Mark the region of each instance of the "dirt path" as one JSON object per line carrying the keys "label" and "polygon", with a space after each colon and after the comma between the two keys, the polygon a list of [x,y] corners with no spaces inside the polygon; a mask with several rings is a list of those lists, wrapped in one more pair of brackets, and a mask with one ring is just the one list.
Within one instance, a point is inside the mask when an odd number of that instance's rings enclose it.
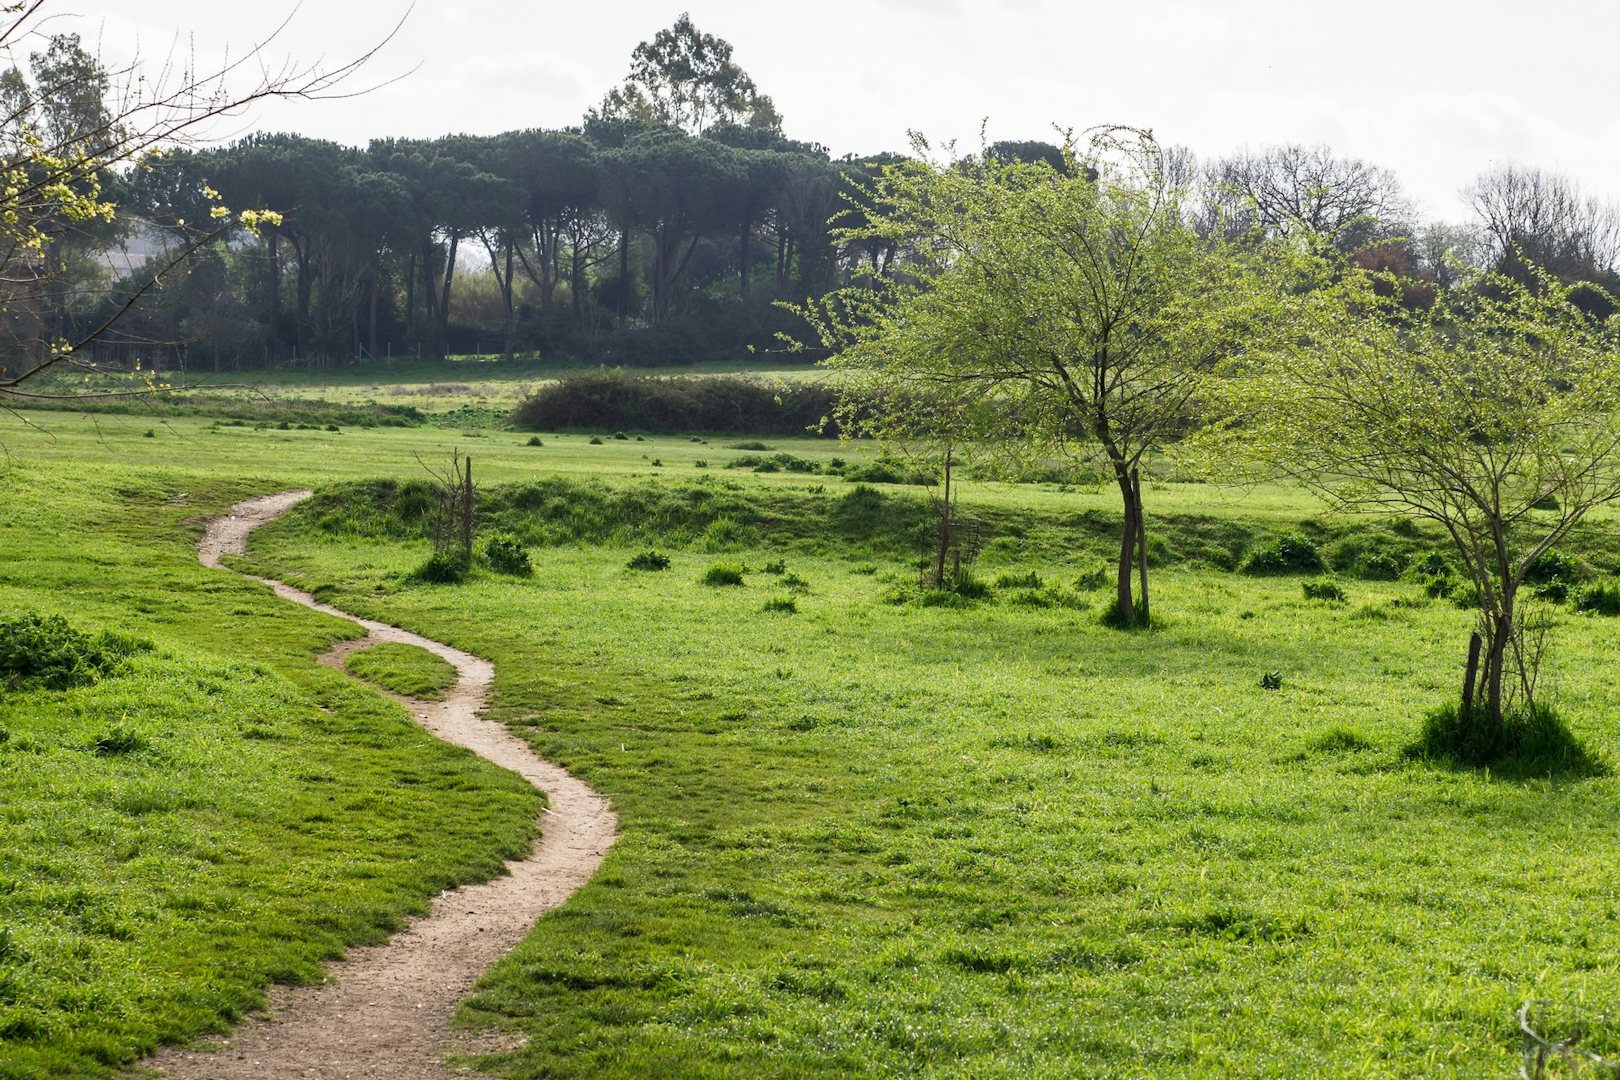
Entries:
{"label": "dirt path", "polygon": [[[320,660],[340,669],[344,655],[382,640],[424,647],[457,667],[461,679],[443,702],[429,702],[399,697],[421,724],[438,737],[463,746],[524,777],[547,795],[550,807],[542,821],[542,838],[528,858],[507,863],[508,876],[440,894],[430,913],[380,946],[352,949],[346,959],[330,966],[324,983],[314,987],[273,989],[268,1016],[246,1020],[210,1051],[165,1051],[143,1064],[177,1080],[386,1077],[395,1080],[443,1080],[451,1075],[444,1061],[446,1053],[497,1048],[502,1045],[450,1032],[452,1011],[481,974],[524,936],[539,915],[560,905],[592,876],[616,837],[616,818],[607,800],[557,766],[544,761],[499,724],[477,718],[494,672],[489,662],[387,624],[354,617],[279,582],[256,578],[273,588],[277,595],[318,611],[349,619],[368,629],[368,638],[343,644]],[[203,564],[218,568],[221,555],[243,553],[247,535],[311,494],[300,490],[246,501],[210,523],[198,549]]]}

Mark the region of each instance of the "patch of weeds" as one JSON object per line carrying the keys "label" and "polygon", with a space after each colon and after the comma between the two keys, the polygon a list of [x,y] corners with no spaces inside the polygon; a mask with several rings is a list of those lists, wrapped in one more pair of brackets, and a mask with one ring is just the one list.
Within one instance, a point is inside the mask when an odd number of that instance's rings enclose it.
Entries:
{"label": "patch of weeds", "polygon": [[1444,762],[1463,767],[1488,769],[1510,778],[1551,776],[1590,777],[1608,774],[1608,764],[1574,734],[1560,715],[1546,704],[1509,713],[1497,722],[1482,705],[1466,709],[1454,701],[1427,713],[1416,742],[1407,748],[1407,757]]}
{"label": "patch of weeds", "polygon": [[705,459],[695,459],[693,463],[695,468],[704,469],[709,468],[709,462]]}
{"label": "patch of weeds", "polygon": [[492,570],[503,574],[523,577],[532,576],[533,569],[529,554],[521,540],[509,533],[501,533],[490,537],[483,546],[483,558]]}
{"label": "patch of weeds", "polygon": [[762,610],[766,612],[775,613],[792,614],[798,611],[796,600],[791,596],[771,597],[765,601]]}
{"label": "patch of weeds", "polygon": [[810,583],[800,575],[789,572],[782,577],[781,585],[791,592],[800,593],[806,593],[810,591]]}
{"label": "patch of weeds", "polygon": [[538,435],[533,435],[528,439],[524,445],[530,447],[543,447],[543,442]]}
{"label": "patch of weeds", "polygon": [[123,756],[138,753],[151,747],[149,741],[137,731],[121,726],[117,726],[96,737],[91,748],[93,753],[99,756]]}
{"label": "patch of weeds", "polygon": [[783,575],[786,571],[786,565],[785,560],[777,559],[766,563],[762,568],[762,572],[771,575]]}
{"label": "patch of weeds", "polygon": [[772,449],[769,445],[760,441],[743,441],[741,442],[722,444],[725,448],[730,449],[750,451],[768,451]]}
{"label": "patch of weeds", "polygon": [[1603,616],[1620,616],[1620,582],[1609,580],[1588,585],[1577,594],[1575,605],[1577,611]]}
{"label": "patch of weeds", "polygon": [[1264,575],[1315,572],[1321,571],[1325,566],[1315,542],[1300,533],[1288,533],[1274,540],[1271,544],[1250,552],[1241,563],[1241,572],[1252,575]]}
{"label": "patch of weeds", "polygon": [[459,552],[433,551],[423,563],[409,573],[408,580],[431,584],[457,584],[465,580],[471,568],[468,562]]}
{"label": "patch of weeds", "polygon": [[1018,588],[1030,590],[1039,590],[1043,588],[1043,582],[1038,572],[1032,570],[1022,573],[1007,571],[1000,574],[995,578],[993,584],[996,589],[1009,589]]}
{"label": "patch of weeds", "polygon": [[89,684],[116,672],[129,657],[151,649],[150,643],[124,635],[106,631],[92,635],[76,629],[60,616],[44,616],[37,613],[26,613],[16,616],[0,617],[0,687],[22,690],[29,689],[59,690]]}
{"label": "patch of weeds", "polygon": [[1098,591],[1110,585],[1114,580],[1114,576],[1109,567],[1098,564],[1075,579],[1074,586],[1077,591]]}
{"label": "patch of weeds", "polygon": [[1283,684],[1283,676],[1279,671],[1273,670],[1264,673],[1259,681],[1260,688],[1269,691],[1276,691],[1281,689]]}
{"label": "patch of weeds", "polygon": [[740,586],[744,585],[744,570],[740,564],[730,563],[715,563],[708,568],[701,580],[702,584],[713,587]]}
{"label": "patch of weeds", "polygon": [[1303,594],[1306,599],[1326,601],[1332,603],[1344,603],[1347,598],[1345,593],[1341,586],[1333,579],[1325,577],[1301,583]]}
{"label": "patch of weeds", "polygon": [[852,568],[852,573],[867,576],[871,576],[877,574],[878,568],[875,564],[865,563]]}
{"label": "patch of weeds", "polygon": [[641,571],[658,571],[667,570],[672,563],[668,555],[650,549],[639,553],[628,561],[627,565],[629,569]]}
{"label": "patch of weeds", "polygon": [[156,439],[156,434],[155,430],[149,428],[144,432],[142,437],[152,439]]}
{"label": "patch of weeds", "polygon": [[629,438],[625,432],[620,431],[613,434],[612,438],[617,441],[628,441]]}
{"label": "patch of weeds", "polygon": [[600,446],[605,444],[599,436],[593,436],[588,441],[588,445]]}

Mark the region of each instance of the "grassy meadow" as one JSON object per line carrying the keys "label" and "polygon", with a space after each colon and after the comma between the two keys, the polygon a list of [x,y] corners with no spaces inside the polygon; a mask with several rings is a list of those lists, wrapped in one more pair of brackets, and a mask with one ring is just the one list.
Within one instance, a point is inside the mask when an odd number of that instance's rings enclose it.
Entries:
{"label": "grassy meadow", "polygon": [[[305,980],[346,942],[373,939],[444,884],[486,875],[529,836],[537,800],[501,772],[419,734],[394,704],[312,663],[346,625],[275,600],[263,587],[195,565],[196,519],[251,493],[314,485],[318,496],[257,536],[243,565],[495,661],[495,716],[615,801],[624,834],[597,877],[485,977],[462,1019],[527,1034],[522,1047],[474,1063],[503,1077],[1513,1075],[1522,1045],[1514,1012],[1534,998],[1557,1031],[1585,1021],[1594,1050],[1620,1049],[1620,1025],[1605,1017],[1620,991],[1620,780],[1605,769],[1497,775],[1412,757],[1423,712],[1455,695],[1471,615],[1409,577],[1368,581],[1355,572],[1367,548],[1417,562],[1439,542],[1401,522],[1327,517],[1299,492],[1156,482],[1146,496],[1156,559],[1153,630],[1125,634],[1101,626],[1115,495],[1066,485],[966,483],[962,501],[992,532],[975,572],[985,594],[934,605],[915,589],[929,510],[914,488],[849,482],[827,470],[871,453],[832,441],[541,433],[475,428],[279,430],[209,420],[53,413],[6,427],[0,477],[0,616],[31,609],[152,642],[98,682],[69,690],[10,689],[0,702],[0,1077],[101,1075],[159,1040],[216,1027],[254,1002],[264,982]],[[420,481],[456,447],[475,458],[482,528],[528,544],[533,577],[478,571],[460,586],[412,581],[429,550]],[[1620,622],[1559,608],[1546,672],[1559,709],[1595,756],[1620,763],[1612,674]],[[1300,576],[1235,573],[1246,555],[1293,531],[1344,557],[1343,602],[1306,598]],[[432,684],[420,657],[367,651],[351,670],[394,690]],[[1607,516],[1573,550],[1594,577],[1620,569]],[[821,471],[756,470],[778,452]],[[649,549],[669,559],[662,570],[627,565]]]}

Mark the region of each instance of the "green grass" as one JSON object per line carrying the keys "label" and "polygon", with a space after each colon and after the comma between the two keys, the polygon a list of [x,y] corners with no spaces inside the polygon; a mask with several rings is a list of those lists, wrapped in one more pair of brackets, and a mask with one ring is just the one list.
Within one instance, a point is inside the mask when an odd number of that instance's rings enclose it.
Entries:
{"label": "green grass", "polygon": [[[1072,562],[993,557],[983,571],[1008,583],[967,609],[885,602],[917,569],[893,558],[874,576],[837,552],[835,524],[792,557],[809,588],[792,619],[761,610],[777,584],[765,575],[737,589],[705,588],[702,543],[671,551],[671,574],[635,574],[610,530],[605,547],[563,538],[537,552],[532,583],[477,580],[445,598],[401,582],[424,542],[332,536],[315,504],[254,548],[263,565],[295,568],[371,614],[386,613],[496,660],[499,716],[615,799],[626,834],[596,881],[494,971],[466,1011],[468,1021],[514,1025],[531,1038],[496,1066],[506,1076],[999,1075],[1496,1075],[1512,1070],[1518,1047],[1512,1011],[1530,996],[1590,1008],[1620,991],[1611,907],[1620,792],[1613,779],[1501,778],[1408,757],[1427,707],[1453,694],[1470,616],[1404,582],[1360,582],[1355,609],[1306,600],[1297,577],[1255,579],[1190,563],[1159,572],[1154,631],[1123,636],[1097,624],[1104,593],[1081,594],[1081,607],[1026,605],[1029,582],[1072,579]],[[1578,735],[1611,756],[1617,740],[1601,702],[1613,636],[1604,624],[1567,614],[1550,673]],[[782,549],[740,548],[736,557],[757,568]],[[1056,550],[1060,537],[1027,536],[1032,550]],[[1226,525],[1265,533],[1266,522],[1233,517]],[[1272,669],[1286,676],[1274,693],[1258,683]]]}
{"label": "green grass", "polygon": [[378,941],[445,887],[499,874],[503,857],[527,849],[539,798],[516,777],[425,736],[399,706],[312,661],[354,626],[279,601],[260,585],[196,564],[194,521],[252,490],[196,471],[121,463],[115,453],[44,462],[14,445],[0,475],[5,511],[0,517],[0,616],[30,611],[62,616],[77,631],[131,635],[154,645],[68,689],[0,690],[0,1010],[0,1075],[10,1080],[105,1076],[157,1045],[224,1027],[259,1003],[270,982],[308,982],[348,944]]}
{"label": "green grass", "polygon": [[345,669],[350,673],[391,692],[426,701],[441,701],[457,681],[457,672],[450,663],[421,647],[393,642],[382,642],[350,654],[345,660]]}
{"label": "green grass", "polygon": [[[123,583],[95,603],[75,592],[10,583],[35,606],[64,595],[87,629],[127,628],[159,642],[146,664],[258,663],[293,700],[252,714],[331,719],[304,704],[308,684],[381,703],[308,664],[337,628],[225,575],[197,577],[182,543],[162,542],[192,510],[169,505],[180,492],[217,506],[238,492],[317,482],[323,493],[254,541],[248,561],[359,613],[398,622],[496,662],[495,716],[614,799],[624,833],[597,877],[494,969],[462,1015],[527,1033],[527,1045],[484,1062],[509,1076],[1510,1076],[1521,1045],[1512,1014],[1525,999],[1547,1000],[1558,1017],[1599,1017],[1620,994],[1620,783],[1610,771],[1504,776],[1409,755],[1427,712],[1455,696],[1472,617],[1411,579],[1373,580],[1383,555],[1425,552],[1434,539],[1399,522],[1328,518],[1298,491],[1152,483],[1145,499],[1156,557],[1153,630],[1125,635],[1099,625],[1109,590],[1089,578],[1108,552],[1115,495],[1054,485],[964,484],[963,505],[997,529],[975,573],[986,594],[961,608],[916,602],[922,501],[886,484],[839,516],[857,486],[822,475],[737,472],[705,482],[693,459],[725,459],[712,444],[545,435],[541,449],[492,435],[471,445],[485,498],[480,520],[530,544],[532,579],[475,570],[463,586],[424,586],[408,579],[431,548],[403,484],[464,439],[438,429],[320,434],[162,426],[60,417],[50,435],[8,434],[28,506],[66,500],[59,520],[14,529],[7,540],[40,544],[96,503],[72,485],[97,483],[111,506],[86,525]],[[1609,675],[1620,626],[1561,608],[1546,673],[1560,713],[1591,754],[1617,761]],[[1244,555],[1294,531],[1307,536],[1346,583],[1350,604],[1307,600],[1299,576],[1238,575]],[[236,902],[274,893],[274,868],[294,863],[268,824]],[[73,801],[17,850],[44,860],[75,844],[64,825],[93,812]],[[1574,549],[1596,569],[1614,573],[1613,518],[1605,514]],[[266,774],[257,764],[230,770],[287,798],[316,800],[331,789]],[[862,448],[773,438],[770,445],[803,458],[862,457]],[[703,586],[717,552],[746,571],[741,587]],[[70,759],[81,768],[141,766],[141,751]],[[625,566],[652,543],[672,561],[665,574]],[[794,614],[766,610],[793,572]],[[1613,1054],[1618,1031],[1599,1021],[1589,1045]],[[233,604],[272,622],[250,641]],[[122,864],[82,879],[116,884],[135,873]],[[71,738],[82,747],[106,727],[86,722]],[[99,564],[79,588],[106,587]],[[243,477],[226,491],[208,473]]]}

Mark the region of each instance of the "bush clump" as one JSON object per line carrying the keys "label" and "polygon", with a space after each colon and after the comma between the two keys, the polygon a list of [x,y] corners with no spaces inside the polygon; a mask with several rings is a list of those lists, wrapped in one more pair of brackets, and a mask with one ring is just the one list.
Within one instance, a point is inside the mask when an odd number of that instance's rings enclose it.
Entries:
{"label": "bush clump", "polygon": [[409,575],[410,580],[431,584],[456,584],[465,580],[471,568],[467,560],[459,552],[435,551]]}
{"label": "bush clump", "polygon": [[46,616],[31,612],[13,616],[0,616],[0,688],[17,690],[34,689],[59,690],[89,684],[116,672],[131,655],[150,650],[150,643],[109,631],[92,635],[76,629],[60,616]]}
{"label": "bush clump", "polygon": [[501,533],[490,537],[485,543],[483,549],[484,561],[496,572],[513,576],[527,577],[533,575],[533,567],[527,550],[520,539],[508,533]]}
{"label": "bush clump", "polygon": [[1574,735],[1557,711],[1543,705],[1510,713],[1497,722],[1483,706],[1464,709],[1460,703],[1449,703],[1426,714],[1417,743],[1408,748],[1408,757],[1445,761],[1466,767],[1489,768],[1510,776],[1599,775],[1607,771],[1605,763]]}
{"label": "bush clump", "polygon": [[1620,583],[1612,580],[1592,584],[1582,589],[1577,595],[1575,606],[1578,611],[1605,616],[1620,616]]}
{"label": "bush clump", "polygon": [[1241,565],[1242,573],[1257,575],[1319,572],[1325,567],[1318,548],[1312,540],[1298,533],[1290,533],[1279,537],[1270,544],[1250,552]]}
{"label": "bush clump", "polygon": [[[536,390],[512,413],[512,421],[518,428],[543,431],[614,428],[639,430],[657,434],[686,434],[703,431],[730,431],[772,435],[802,435],[821,428],[823,419],[832,415],[837,401],[837,390],[819,383],[796,382],[779,385],[739,376],[661,376],[633,374],[618,368],[600,368],[594,371],[567,375]],[[747,444],[736,448],[768,449],[761,444]]]}
{"label": "bush clump", "polygon": [[742,586],[744,582],[744,571],[742,565],[731,563],[715,563],[709,567],[703,576],[702,581],[704,585],[715,587],[732,586]]}
{"label": "bush clump", "polygon": [[769,598],[764,604],[762,610],[769,613],[793,614],[798,610],[795,598],[791,596],[782,596]]}
{"label": "bush clump", "polygon": [[1342,587],[1331,578],[1326,577],[1302,583],[1302,590],[1306,599],[1319,600],[1336,603],[1342,603],[1346,601],[1346,595]]}
{"label": "bush clump", "polygon": [[668,555],[650,549],[641,552],[629,560],[627,567],[632,570],[645,571],[658,571],[667,570],[672,563]]}

